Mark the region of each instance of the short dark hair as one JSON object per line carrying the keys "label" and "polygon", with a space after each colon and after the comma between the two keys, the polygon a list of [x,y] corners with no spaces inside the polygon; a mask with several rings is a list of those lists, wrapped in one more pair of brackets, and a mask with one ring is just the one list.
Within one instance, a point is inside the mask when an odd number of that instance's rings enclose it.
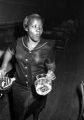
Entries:
{"label": "short dark hair", "polygon": [[25,19],[23,21],[23,29],[24,27],[25,31],[28,31],[28,28],[31,22],[31,20],[36,19],[41,20],[41,21],[43,25],[44,21],[42,17],[38,14],[32,14],[30,15],[25,17]]}

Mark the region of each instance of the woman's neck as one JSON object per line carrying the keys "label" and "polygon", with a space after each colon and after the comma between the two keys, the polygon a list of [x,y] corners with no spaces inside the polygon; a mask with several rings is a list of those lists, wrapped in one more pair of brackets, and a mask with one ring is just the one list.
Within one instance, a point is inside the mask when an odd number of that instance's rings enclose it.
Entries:
{"label": "woman's neck", "polygon": [[40,40],[36,42],[35,40],[35,42],[30,39],[32,38],[28,38],[27,43],[28,48],[30,51],[34,49],[40,41]]}

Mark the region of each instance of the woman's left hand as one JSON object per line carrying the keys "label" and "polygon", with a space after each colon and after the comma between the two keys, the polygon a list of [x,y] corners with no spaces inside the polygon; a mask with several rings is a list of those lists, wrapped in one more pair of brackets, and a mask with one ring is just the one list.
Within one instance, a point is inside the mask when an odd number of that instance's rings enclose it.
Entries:
{"label": "woman's left hand", "polygon": [[49,70],[47,73],[47,76],[46,76],[48,80],[52,80],[56,79],[56,76],[53,71]]}

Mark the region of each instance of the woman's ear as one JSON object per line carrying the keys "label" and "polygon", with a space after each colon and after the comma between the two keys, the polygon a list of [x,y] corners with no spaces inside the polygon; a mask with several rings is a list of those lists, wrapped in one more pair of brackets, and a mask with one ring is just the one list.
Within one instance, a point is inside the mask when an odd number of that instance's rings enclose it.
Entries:
{"label": "woman's ear", "polygon": [[28,28],[25,28],[25,31],[28,32]]}
{"label": "woman's ear", "polygon": [[23,27],[25,31],[28,31],[28,20],[29,20],[27,15],[23,21]]}

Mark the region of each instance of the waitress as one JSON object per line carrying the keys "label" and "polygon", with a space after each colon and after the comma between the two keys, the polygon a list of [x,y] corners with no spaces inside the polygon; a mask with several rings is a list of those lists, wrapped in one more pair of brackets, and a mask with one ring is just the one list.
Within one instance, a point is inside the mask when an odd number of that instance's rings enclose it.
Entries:
{"label": "waitress", "polygon": [[14,83],[12,87],[12,91],[13,109],[12,108],[13,113],[12,120],[26,120],[32,113],[33,115],[33,120],[38,120],[39,113],[42,111],[46,104],[46,101],[47,95],[43,96],[36,93],[34,83],[36,79],[36,76],[39,74],[47,73],[48,79],[52,79],[55,78],[55,51],[53,48],[54,43],[45,39],[44,40],[41,36],[43,32],[43,22],[41,16],[37,14],[31,14],[33,15],[26,16],[26,17],[23,22],[23,25],[24,29],[27,33],[27,35],[20,38],[16,41],[10,46],[8,48],[5,54],[1,69],[0,70],[1,75],[4,76],[6,68],[9,62],[12,58],[14,56],[15,56],[15,60],[13,64],[15,67],[15,71],[14,76],[16,77],[16,81]]}

